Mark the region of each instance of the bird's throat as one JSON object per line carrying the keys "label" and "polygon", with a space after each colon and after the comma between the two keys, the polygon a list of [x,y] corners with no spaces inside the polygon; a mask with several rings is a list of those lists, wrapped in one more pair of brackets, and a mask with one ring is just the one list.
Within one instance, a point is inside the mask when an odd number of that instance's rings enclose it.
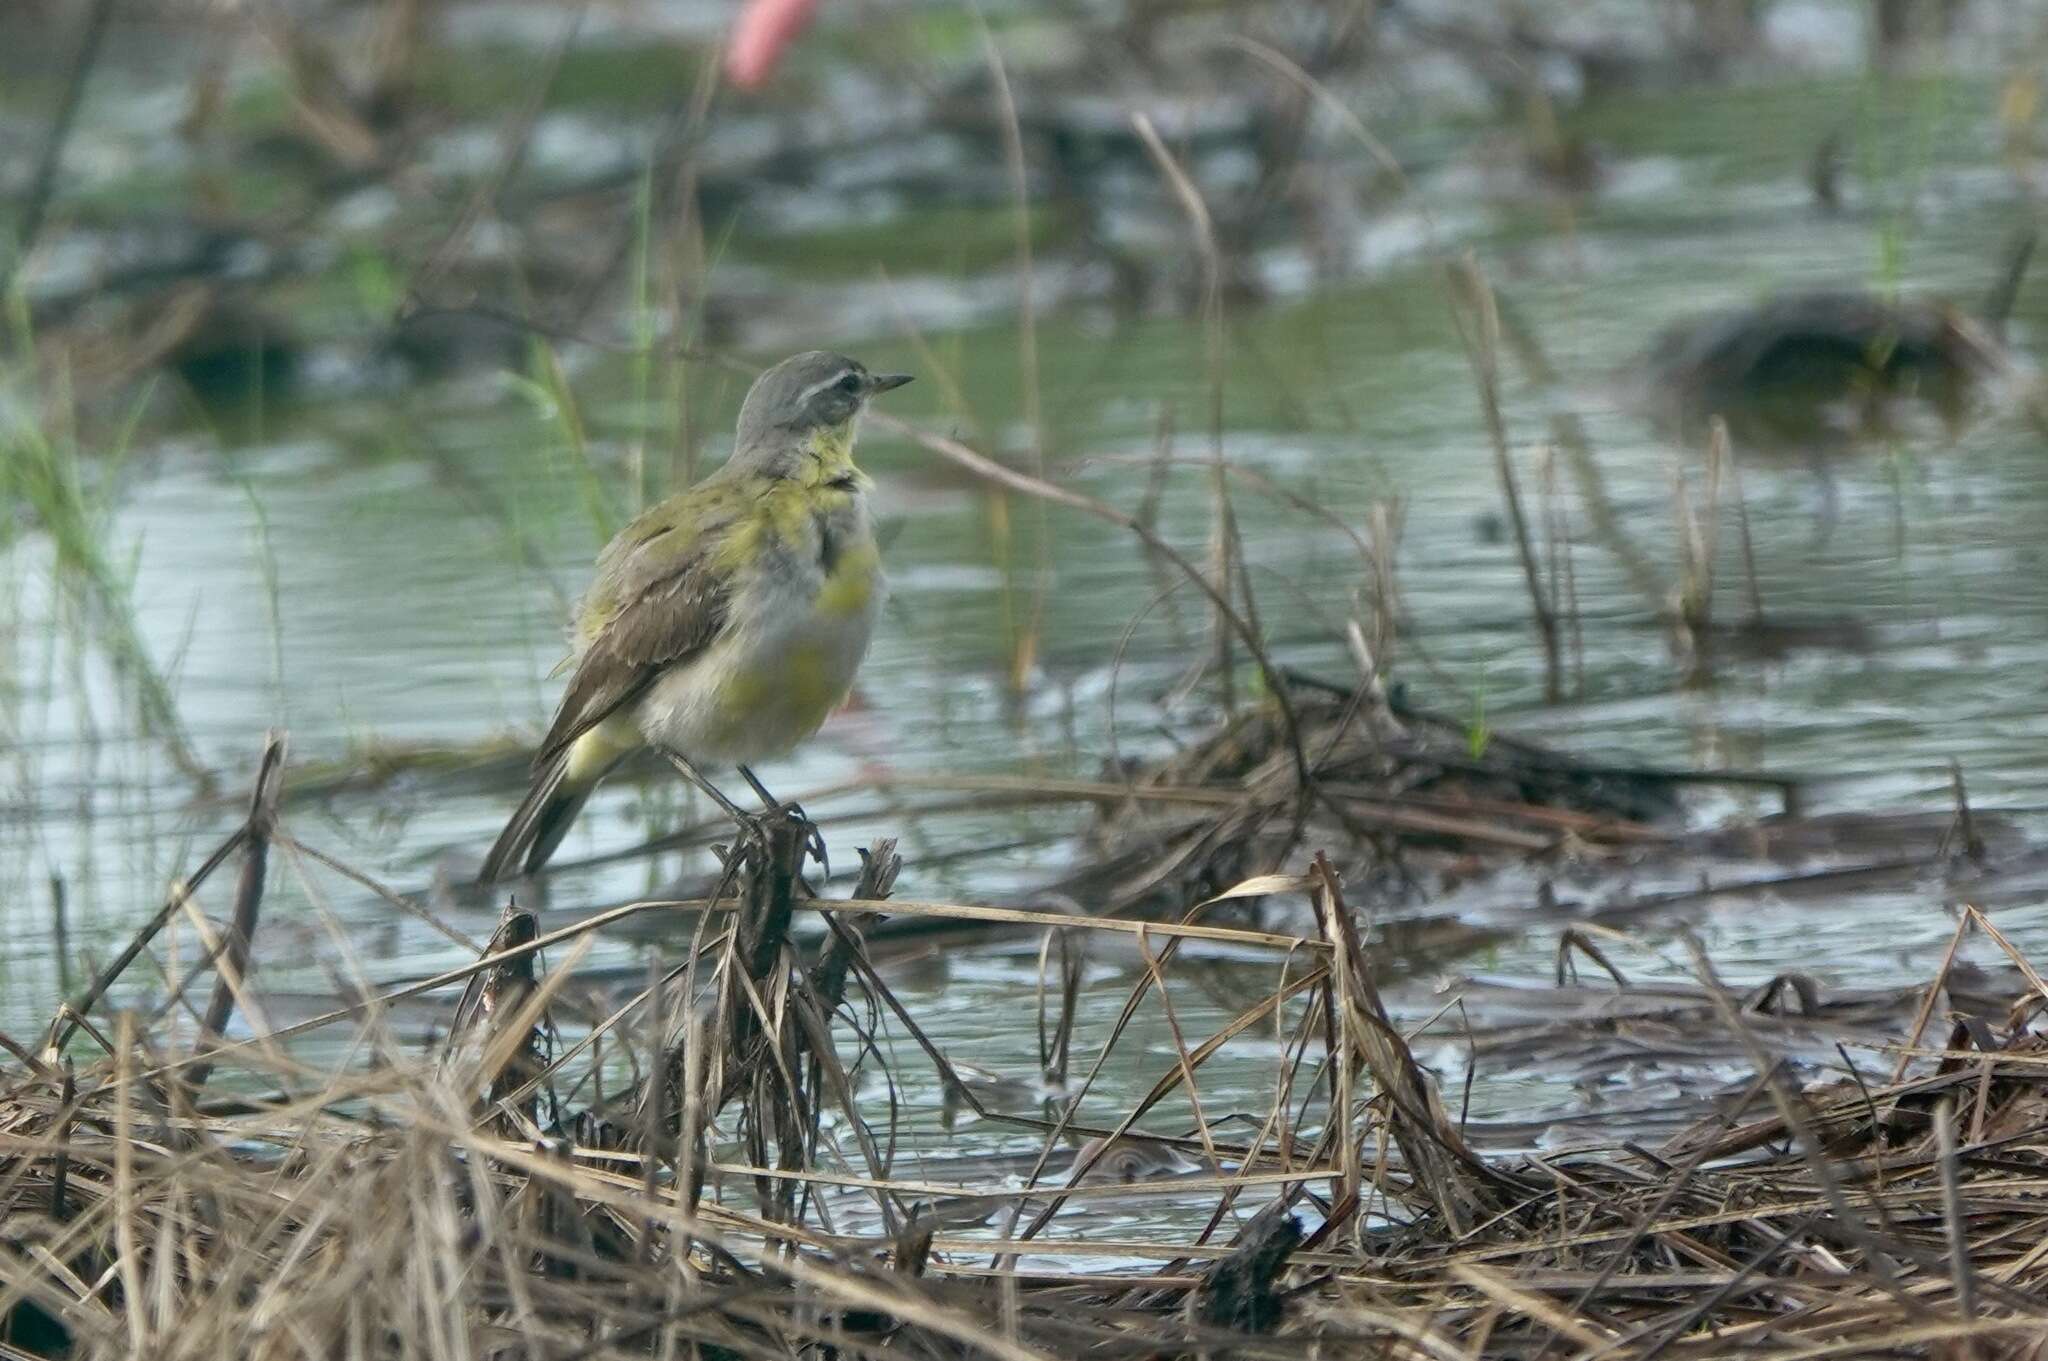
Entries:
{"label": "bird's throat", "polygon": [[803,481],[811,485],[822,485],[859,475],[854,459],[855,422],[849,421],[841,425],[816,430],[807,437],[804,448],[810,459],[806,465]]}

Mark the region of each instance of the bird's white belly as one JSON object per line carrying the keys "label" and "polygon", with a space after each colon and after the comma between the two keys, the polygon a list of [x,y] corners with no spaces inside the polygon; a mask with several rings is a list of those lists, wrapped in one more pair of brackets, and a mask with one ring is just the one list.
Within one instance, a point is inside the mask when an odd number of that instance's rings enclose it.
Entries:
{"label": "bird's white belly", "polygon": [[755,582],[730,605],[730,629],[703,654],[661,676],[638,705],[633,718],[647,741],[674,748],[698,763],[751,763],[782,755],[813,734],[845,697],[865,653],[884,590],[879,570],[864,567],[864,582],[851,598],[844,588],[834,593],[821,573],[777,574]]}

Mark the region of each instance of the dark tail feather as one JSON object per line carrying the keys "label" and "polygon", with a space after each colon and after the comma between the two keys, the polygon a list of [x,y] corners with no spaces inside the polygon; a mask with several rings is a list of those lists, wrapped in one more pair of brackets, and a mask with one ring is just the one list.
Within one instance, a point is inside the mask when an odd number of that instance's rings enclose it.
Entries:
{"label": "dark tail feather", "polygon": [[529,873],[543,866],[559,845],[596,783],[572,785],[566,779],[569,762],[567,750],[556,755],[537,772],[532,786],[487,855],[477,881],[487,885],[520,873]]}

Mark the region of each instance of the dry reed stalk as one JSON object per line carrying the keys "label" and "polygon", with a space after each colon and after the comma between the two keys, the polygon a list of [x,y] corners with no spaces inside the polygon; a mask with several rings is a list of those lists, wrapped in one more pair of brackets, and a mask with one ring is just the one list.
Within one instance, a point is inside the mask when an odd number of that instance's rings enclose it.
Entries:
{"label": "dry reed stalk", "polygon": [[[1017,106],[996,40],[980,10],[974,16],[999,107],[1003,154],[1011,201],[1013,238],[1019,286],[1018,327],[1018,378],[1023,401],[1023,421],[1029,433],[1030,470],[1041,479],[1046,475],[1045,436],[1037,327],[1037,306],[1027,168]],[[1043,501],[1035,501],[1033,579],[1029,615],[1012,639],[1009,681],[1014,692],[1023,693],[1036,667],[1046,607],[1053,576],[1051,536]]]}
{"label": "dry reed stalk", "polygon": [[1468,254],[1453,275],[1458,288],[1453,298],[1453,316],[1471,368],[1517,555],[1544,659],[1545,697],[1550,704],[1560,702],[1563,696],[1560,630],[1555,605],[1555,582],[1547,582],[1540,567],[1515,472],[1500,401],[1498,357],[1502,330],[1496,299],[1475,257]]}
{"label": "dry reed stalk", "polygon": [[1739,543],[1744,574],[1745,597],[1748,608],[1747,625],[1754,627],[1762,624],[1764,612],[1752,533],[1750,515],[1741,473],[1741,463],[1735,452],[1732,440],[1726,433],[1726,421],[1715,418],[1716,440],[1722,450],[1734,502]]}
{"label": "dry reed stalk", "polygon": [[1725,471],[1731,459],[1728,429],[1725,421],[1716,416],[1711,422],[1705,464],[1702,504],[1695,505],[1682,461],[1674,470],[1673,505],[1679,561],[1678,582],[1670,614],[1690,676],[1696,679],[1705,674],[1707,637],[1712,626],[1712,604],[1717,555],[1721,497]]}
{"label": "dry reed stalk", "polygon": [[1388,1107],[1385,1114],[1410,1176],[1452,1234],[1463,1234],[1470,1225],[1507,1207],[1500,1188],[1445,1114],[1434,1083],[1423,1073],[1389,1016],[1374,984],[1359,935],[1335,873],[1326,858],[1318,855],[1312,872],[1317,883],[1313,900],[1330,950],[1344,1054],[1370,1072]]}
{"label": "dry reed stalk", "polygon": [[1219,602],[1212,615],[1212,651],[1226,713],[1236,709],[1233,632],[1228,603],[1237,593],[1248,628],[1261,633],[1261,642],[1251,644],[1255,655],[1262,650],[1263,639],[1250,586],[1244,579],[1243,549],[1227,485],[1227,464],[1224,456],[1222,407],[1225,375],[1222,300],[1224,262],[1212,215],[1200,191],[1160,137],[1150,118],[1141,111],[1131,114],[1132,125],[1146,151],[1167,182],[1191,232],[1200,269],[1199,308],[1204,339],[1204,369],[1209,419],[1211,504],[1210,575]]}
{"label": "dry reed stalk", "polygon": [[[1645,553],[1628,534],[1609,496],[1583,421],[1572,411],[1556,408],[1549,417],[1551,440],[1563,453],[1576,488],[1581,509],[1586,513],[1594,538],[1610,553],[1639,597],[1651,611],[1662,614],[1668,604],[1668,589]],[[1493,292],[1494,314],[1499,322],[1501,338],[1528,381],[1549,391],[1564,388],[1566,379],[1549,358],[1535,329],[1506,296]]]}
{"label": "dry reed stalk", "polygon": [[[201,1023],[195,1053],[218,1041],[234,1009],[245,978],[264,891],[270,843],[275,834],[286,744],[281,735],[271,734],[262,754],[243,841],[243,863],[239,874],[228,934],[214,961],[218,979]],[[195,1062],[182,1078],[195,1093],[204,1087],[212,1066],[202,1060]]]}

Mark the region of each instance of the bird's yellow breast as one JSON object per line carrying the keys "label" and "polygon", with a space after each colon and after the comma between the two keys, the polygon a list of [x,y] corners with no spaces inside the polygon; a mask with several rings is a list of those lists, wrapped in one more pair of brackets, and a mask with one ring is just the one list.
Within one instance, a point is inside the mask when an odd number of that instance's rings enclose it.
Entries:
{"label": "bird's yellow breast", "polygon": [[768,594],[782,598],[780,626],[766,630],[776,638],[746,650],[746,659],[734,667],[720,693],[720,704],[729,723],[802,733],[813,730],[845,696],[866,641],[872,613],[879,602],[881,579],[878,549],[872,537],[864,534],[842,548],[805,598],[790,592],[794,582],[766,588]]}
{"label": "bird's yellow breast", "polygon": [[845,696],[846,680],[829,665],[827,647],[799,645],[780,654],[774,665],[736,668],[719,696],[726,720],[739,725],[763,725],[793,742],[818,727]]}
{"label": "bird's yellow breast", "polygon": [[866,613],[874,603],[879,574],[879,552],[871,537],[841,552],[820,588],[815,607],[818,614],[828,619],[842,619]]}

